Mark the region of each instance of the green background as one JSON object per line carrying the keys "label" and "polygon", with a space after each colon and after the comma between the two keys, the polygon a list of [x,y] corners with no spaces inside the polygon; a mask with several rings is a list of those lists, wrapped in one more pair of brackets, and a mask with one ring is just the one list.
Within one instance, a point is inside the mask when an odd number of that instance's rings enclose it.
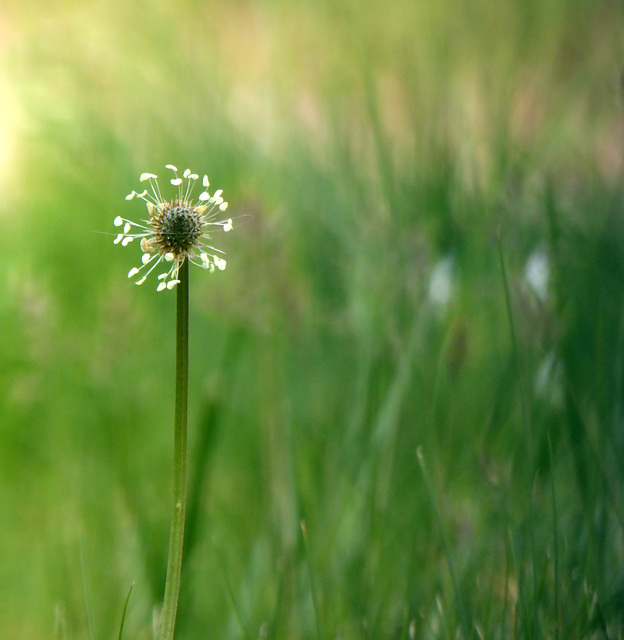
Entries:
{"label": "green background", "polygon": [[214,240],[228,255],[223,274],[191,269],[190,505],[177,638],[375,639],[624,638],[624,256],[623,125],[624,13],[620,2],[572,0],[388,0],[177,2],[112,1],[6,2],[0,12],[0,189],[0,637],[16,640],[117,638],[125,596],[134,581],[124,638],[149,640],[164,586],[171,492],[175,295],[155,292],[155,278],[135,288],[125,274],[140,261],[138,246],[113,246],[114,217],[143,218],[142,203],[123,201],[144,171],[167,177],[165,163],[210,175],[212,188],[223,188],[236,228]]}

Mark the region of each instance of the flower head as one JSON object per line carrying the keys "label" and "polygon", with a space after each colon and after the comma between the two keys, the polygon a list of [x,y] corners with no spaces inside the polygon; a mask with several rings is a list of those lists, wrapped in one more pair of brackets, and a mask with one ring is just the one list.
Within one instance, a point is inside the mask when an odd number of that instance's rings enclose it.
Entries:
{"label": "flower head", "polygon": [[222,190],[215,191],[212,195],[208,192],[209,180],[205,174],[202,181],[203,191],[199,194],[197,204],[193,203],[192,194],[199,176],[186,169],[180,178],[176,166],[165,165],[175,176],[169,181],[178,191],[172,200],[165,200],[161,193],[156,174],[142,173],[139,181],[149,183],[149,188],[138,193],[133,190],[125,199],[141,198],[146,204],[149,218],[136,222],[117,216],[114,221],[114,226],[122,228],[113,242],[125,246],[139,239],[142,252],[141,266],[132,268],[128,274],[129,279],[141,274],[135,284],[141,285],[150,273],[160,265],[166,269],[158,276],[159,283],[156,290],[172,289],[179,283],[178,272],[185,260],[212,272],[225,269],[226,261],[222,258],[223,252],[207,243],[211,238],[210,232],[214,230],[231,231],[232,219],[216,220],[226,210],[228,205],[221,196]]}

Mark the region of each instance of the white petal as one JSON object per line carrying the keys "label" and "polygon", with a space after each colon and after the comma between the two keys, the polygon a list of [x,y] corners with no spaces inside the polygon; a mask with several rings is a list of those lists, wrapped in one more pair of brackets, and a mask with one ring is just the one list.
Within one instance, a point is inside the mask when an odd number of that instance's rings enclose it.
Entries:
{"label": "white petal", "polygon": [[118,227],[122,225],[123,223],[123,219],[119,216],[117,216],[114,220],[113,222],[114,226]]}
{"label": "white petal", "polygon": [[139,269],[135,267],[133,267],[128,273],[128,278],[131,278],[136,275],[139,271]]}

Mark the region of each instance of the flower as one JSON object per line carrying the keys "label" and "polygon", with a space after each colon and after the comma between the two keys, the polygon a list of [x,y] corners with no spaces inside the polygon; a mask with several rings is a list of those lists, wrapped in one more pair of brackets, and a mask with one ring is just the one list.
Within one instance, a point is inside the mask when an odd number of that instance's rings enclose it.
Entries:
{"label": "flower", "polygon": [[141,285],[152,271],[162,264],[167,270],[158,275],[157,291],[172,289],[179,283],[178,272],[185,260],[212,272],[226,269],[226,260],[219,256],[225,253],[205,242],[211,239],[210,232],[216,228],[226,232],[232,230],[232,219],[216,220],[218,215],[226,211],[228,204],[221,196],[223,190],[217,190],[212,195],[208,192],[209,180],[205,174],[202,182],[204,189],[199,195],[197,205],[192,201],[192,193],[199,176],[186,169],[180,179],[176,166],[165,165],[175,176],[169,181],[177,190],[177,196],[169,201],[162,196],[156,175],[151,173],[141,173],[140,182],[149,182],[151,193],[146,189],[140,193],[133,191],[126,197],[128,201],[138,197],[146,203],[149,219],[136,222],[117,216],[114,220],[114,226],[123,228],[116,236],[113,243],[125,246],[139,239],[142,252],[141,266],[132,268],[128,274],[129,278],[142,274],[135,284]]}

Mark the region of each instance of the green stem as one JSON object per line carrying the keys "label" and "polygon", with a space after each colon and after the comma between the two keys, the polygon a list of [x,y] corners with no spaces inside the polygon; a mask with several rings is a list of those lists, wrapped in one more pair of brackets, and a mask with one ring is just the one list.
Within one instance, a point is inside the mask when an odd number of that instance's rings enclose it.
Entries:
{"label": "green stem", "polygon": [[174,433],[173,496],[173,504],[166,580],[159,640],[173,640],[177,607],[180,588],[186,506],[187,500],[187,479],[188,471],[187,448],[188,370],[189,281],[188,272],[188,259],[180,268],[178,277],[180,282],[177,286],[176,339],[176,367]]}

